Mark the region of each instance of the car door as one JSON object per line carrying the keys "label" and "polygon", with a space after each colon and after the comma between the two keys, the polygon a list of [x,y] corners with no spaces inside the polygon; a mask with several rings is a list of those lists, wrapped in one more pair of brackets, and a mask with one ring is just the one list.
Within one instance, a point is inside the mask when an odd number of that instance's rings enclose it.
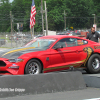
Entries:
{"label": "car door", "polygon": [[77,65],[78,63],[78,65],[82,63],[84,60],[86,56],[86,55],[83,50],[85,46],[86,45],[78,45],[78,39],[74,38],[65,38],[63,39],[62,39],[55,44],[55,45],[51,50],[51,63],[49,67],[50,67],[57,70],[61,70],[66,69],[71,66]]}
{"label": "car door", "polygon": [[84,43],[84,40],[75,38],[68,38],[66,39],[67,47],[62,49],[64,49],[64,51],[68,51],[64,53],[66,58],[66,62],[67,64],[74,63],[72,64],[77,63],[78,63],[84,60],[86,57],[87,56],[85,52],[84,53],[84,49],[86,46],[87,42],[85,41]]}

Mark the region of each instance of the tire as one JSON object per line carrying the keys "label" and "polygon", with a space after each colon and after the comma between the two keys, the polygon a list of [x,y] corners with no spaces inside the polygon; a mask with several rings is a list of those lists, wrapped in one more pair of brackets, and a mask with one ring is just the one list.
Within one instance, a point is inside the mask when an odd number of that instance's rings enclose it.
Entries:
{"label": "tire", "polygon": [[37,74],[42,73],[42,66],[40,62],[36,59],[32,59],[30,60],[29,60],[25,67],[25,74]]}
{"label": "tire", "polygon": [[87,63],[87,71],[86,69],[87,73],[89,73],[93,74],[100,73],[100,55],[98,54],[93,54],[89,59]]}

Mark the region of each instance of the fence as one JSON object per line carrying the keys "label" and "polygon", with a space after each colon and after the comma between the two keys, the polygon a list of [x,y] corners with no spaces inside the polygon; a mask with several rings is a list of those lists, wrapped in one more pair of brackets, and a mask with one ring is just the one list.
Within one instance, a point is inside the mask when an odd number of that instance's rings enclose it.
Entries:
{"label": "fence", "polygon": [[42,35],[42,32],[36,32],[34,33],[34,37],[32,37],[33,35],[32,36],[30,32],[21,32],[23,33],[14,32],[11,34],[12,33],[2,32],[0,34],[0,47],[4,47],[11,48],[21,47],[28,43],[30,41],[38,35]]}

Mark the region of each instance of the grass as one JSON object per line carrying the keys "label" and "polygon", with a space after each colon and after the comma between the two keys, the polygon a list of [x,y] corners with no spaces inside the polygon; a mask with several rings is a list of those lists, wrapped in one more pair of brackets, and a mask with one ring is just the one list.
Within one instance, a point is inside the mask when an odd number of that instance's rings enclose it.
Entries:
{"label": "grass", "polygon": [[9,42],[11,42],[11,40],[9,40],[9,37],[5,38],[7,37],[4,36],[0,37],[0,39],[4,39],[8,41]]}
{"label": "grass", "polygon": [[9,40],[8,36],[7,39],[4,35],[4,37],[0,37],[0,39],[2,39]]}
{"label": "grass", "polygon": [[0,48],[4,48],[7,49],[5,48],[9,49],[13,49],[10,47],[0,47]]}

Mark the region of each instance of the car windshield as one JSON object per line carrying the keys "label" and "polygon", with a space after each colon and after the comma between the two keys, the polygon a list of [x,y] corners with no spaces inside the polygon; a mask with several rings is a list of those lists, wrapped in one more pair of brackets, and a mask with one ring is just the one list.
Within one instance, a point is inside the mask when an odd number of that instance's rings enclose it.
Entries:
{"label": "car windshield", "polygon": [[32,41],[25,45],[25,47],[33,47],[38,48],[47,49],[52,43],[56,41],[56,39],[47,39],[41,38],[43,39],[38,38],[40,39],[36,39]]}

